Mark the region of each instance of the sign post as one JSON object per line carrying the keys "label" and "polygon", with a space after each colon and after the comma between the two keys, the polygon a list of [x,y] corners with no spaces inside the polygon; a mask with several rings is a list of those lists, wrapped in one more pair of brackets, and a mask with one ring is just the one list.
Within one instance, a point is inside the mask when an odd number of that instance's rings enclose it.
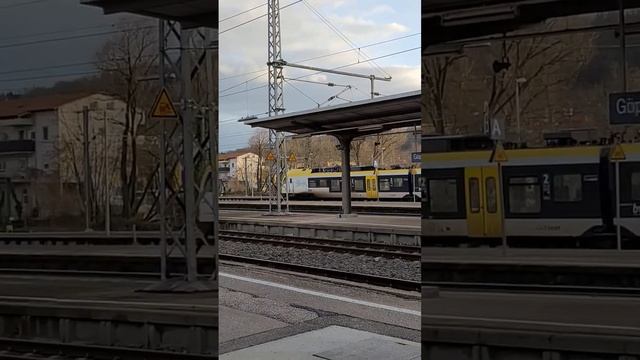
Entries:
{"label": "sign post", "polygon": [[157,96],[154,102],[151,113],[151,118],[159,119],[161,123],[160,155],[160,187],[161,191],[160,210],[160,218],[161,265],[161,280],[167,280],[167,258],[166,217],[166,125],[165,120],[168,118],[176,119],[178,115],[176,110],[168,94],[167,90],[163,87]]}
{"label": "sign post", "polygon": [[615,170],[616,192],[616,236],[617,250],[622,251],[621,219],[621,206],[620,183],[621,185],[620,176],[620,162],[626,159],[626,156],[622,147],[621,144],[617,143],[614,146],[610,154],[610,160],[614,162]]}
{"label": "sign post", "polygon": [[[504,205],[505,204],[504,197],[504,191],[502,171],[502,163],[508,161],[507,155],[504,149],[501,141],[497,140],[495,146],[490,158],[490,162],[494,162],[497,164],[498,176],[497,182],[498,180],[499,205],[500,213],[501,233],[502,255],[505,256],[507,255],[508,244],[505,229],[505,213],[506,209]],[[492,134],[493,136],[493,129]]]}

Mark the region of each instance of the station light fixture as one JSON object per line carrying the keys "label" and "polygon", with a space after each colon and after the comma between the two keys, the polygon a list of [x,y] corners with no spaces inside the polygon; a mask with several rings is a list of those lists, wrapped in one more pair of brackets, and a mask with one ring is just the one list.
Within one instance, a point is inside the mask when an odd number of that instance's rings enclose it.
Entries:
{"label": "station light fixture", "polygon": [[518,6],[488,6],[488,7],[468,9],[447,13],[441,14],[441,22],[442,26],[458,26],[482,23],[516,19],[518,15]]}

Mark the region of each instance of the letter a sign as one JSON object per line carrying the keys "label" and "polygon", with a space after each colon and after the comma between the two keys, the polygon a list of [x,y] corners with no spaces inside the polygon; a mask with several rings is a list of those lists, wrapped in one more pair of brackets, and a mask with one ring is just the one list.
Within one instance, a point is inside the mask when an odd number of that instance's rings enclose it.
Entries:
{"label": "letter a sign", "polygon": [[178,115],[172,101],[169,96],[168,92],[163,88],[158,95],[156,99],[152,108],[151,117],[160,118],[176,118]]}
{"label": "letter a sign", "polygon": [[504,120],[496,118],[494,118],[491,122],[491,132],[490,132],[492,141],[493,140],[504,140],[505,136],[503,131],[504,127]]}

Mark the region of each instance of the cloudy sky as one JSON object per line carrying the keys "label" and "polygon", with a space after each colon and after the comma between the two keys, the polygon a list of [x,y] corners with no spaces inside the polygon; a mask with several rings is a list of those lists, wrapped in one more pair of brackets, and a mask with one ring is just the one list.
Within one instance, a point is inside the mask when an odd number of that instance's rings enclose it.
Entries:
{"label": "cloudy sky", "polygon": [[[420,43],[420,2],[416,0],[308,0],[304,1],[280,0],[283,57],[285,61],[324,68],[333,68],[354,63],[360,63],[340,70],[369,75],[392,76],[392,82],[376,82],[376,91],[385,96],[420,89],[419,47]],[[220,88],[221,150],[228,150],[245,146],[248,138],[254,130],[238,123],[237,119],[250,115],[262,115],[268,111],[267,84],[267,18],[263,17],[234,29],[238,25],[267,14],[264,0],[248,0],[244,1],[220,0]],[[285,78],[307,80],[323,83],[331,82],[353,87],[340,95],[340,99],[327,102],[330,97],[337,95],[347,88],[289,80],[285,84],[284,97],[285,107],[288,112],[338,104],[350,100],[360,100],[369,98],[370,89],[369,80],[329,74],[315,74],[305,70],[284,68]],[[313,10],[317,11],[362,51],[348,51],[353,48],[315,14]],[[254,7],[258,9],[230,19],[226,19]],[[373,62],[361,62],[367,58],[381,58]],[[321,57],[315,60],[301,61]]]}
{"label": "cloudy sky", "polygon": [[[419,89],[420,4],[419,0],[281,0],[282,44],[283,60],[325,68],[332,68],[362,62],[342,69],[366,75],[393,76],[392,82],[376,82],[376,92],[386,95]],[[103,16],[101,9],[80,5],[80,0],[0,0],[0,91],[20,91],[33,86],[46,86],[58,81],[90,74],[95,71],[95,54],[120,21],[134,22],[135,17],[119,15]],[[260,115],[267,112],[267,25],[265,0],[220,0],[220,59],[221,151],[244,147],[253,130],[238,123],[237,119],[249,115]],[[287,112],[337,104],[345,101],[369,98],[369,80],[326,74],[315,74],[309,71],[286,68],[285,77],[289,79],[285,85],[285,105]],[[331,87],[298,81],[306,80],[324,83],[331,82],[342,86]],[[314,11],[318,11],[336,31],[322,21]],[[349,51],[354,47],[346,42],[354,43],[361,51]],[[327,103],[327,99],[339,93],[339,98]],[[368,58],[379,58],[374,62],[363,62]],[[253,8],[254,10],[234,16]],[[342,33],[347,42],[337,32]],[[347,85],[352,87],[345,91]]]}

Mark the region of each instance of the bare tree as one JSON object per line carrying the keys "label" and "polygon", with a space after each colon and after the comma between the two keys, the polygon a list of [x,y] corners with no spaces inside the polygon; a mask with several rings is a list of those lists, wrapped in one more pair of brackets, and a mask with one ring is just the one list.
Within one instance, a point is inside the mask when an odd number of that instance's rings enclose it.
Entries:
{"label": "bare tree", "polygon": [[422,59],[422,64],[423,84],[424,88],[423,95],[425,99],[424,110],[436,133],[441,135],[445,134],[447,125],[445,108],[446,100],[446,94],[449,74],[453,66],[465,56],[460,55],[455,56],[431,57]]}
{"label": "bare tree", "polygon": [[250,151],[254,153],[258,156],[256,174],[256,187],[259,192],[264,192],[266,184],[265,173],[265,158],[267,154],[268,150],[268,143],[269,135],[268,130],[262,129],[252,135],[249,141]]}
{"label": "bare tree", "polygon": [[136,193],[138,181],[138,137],[144,129],[143,123],[145,116],[141,105],[148,101],[149,84],[140,81],[141,78],[148,77],[153,69],[154,60],[157,55],[157,44],[156,31],[146,23],[139,23],[122,31],[106,42],[97,55],[100,70],[111,80],[111,91],[126,103],[126,109],[124,117],[118,124],[121,129],[122,140],[121,144],[119,174],[122,199],[123,199],[122,215],[126,220],[135,215]]}

